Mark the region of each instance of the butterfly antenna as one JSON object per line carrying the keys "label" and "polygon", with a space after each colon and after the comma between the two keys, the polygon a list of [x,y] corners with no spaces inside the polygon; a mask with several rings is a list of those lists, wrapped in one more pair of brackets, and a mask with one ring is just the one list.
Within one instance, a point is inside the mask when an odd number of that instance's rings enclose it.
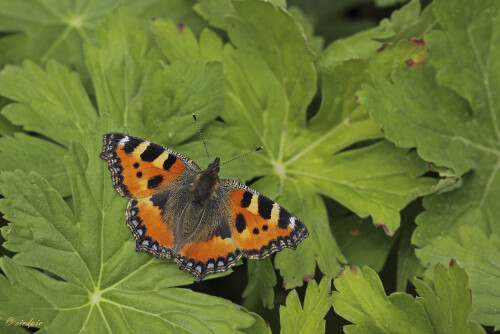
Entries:
{"label": "butterfly antenna", "polygon": [[193,112],[193,117],[195,122],[200,136],[204,146],[207,156],[209,160],[209,163],[211,163],[211,161],[207,148],[206,143],[202,135],[199,125],[197,121],[196,115]]}
{"label": "butterfly antenna", "polygon": [[251,151],[234,158],[219,165],[220,166],[221,166],[233,161],[246,156],[262,149],[263,149],[263,146],[261,146]]}

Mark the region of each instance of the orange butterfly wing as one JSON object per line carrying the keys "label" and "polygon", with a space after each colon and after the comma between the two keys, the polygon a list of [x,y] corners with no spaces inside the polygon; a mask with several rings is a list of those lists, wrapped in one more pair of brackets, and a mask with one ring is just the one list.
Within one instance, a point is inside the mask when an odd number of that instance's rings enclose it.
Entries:
{"label": "orange butterfly wing", "polygon": [[112,174],[112,178],[114,187],[123,197],[130,198],[135,198],[152,195],[159,188],[172,182],[177,178],[184,173],[185,169],[189,169],[194,172],[199,172],[200,168],[191,160],[175,152],[158,145],[139,138],[119,133],[109,133],[104,136],[104,144],[101,158],[105,159]]}
{"label": "orange butterfly wing", "polygon": [[165,193],[153,194],[154,195],[131,200],[128,205],[126,214],[127,216],[127,225],[131,230],[136,239],[136,251],[146,251],[153,254],[157,257],[164,257],[169,258],[173,255],[174,241],[174,235],[171,222],[165,221],[162,209],[164,202],[169,194]]}
{"label": "orange butterfly wing", "polygon": [[167,215],[164,211],[171,191],[167,187],[182,175],[191,174],[193,178],[201,169],[188,158],[161,146],[139,138],[119,133],[108,133],[103,136],[104,143],[101,158],[105,159],[111,172],[114,187],[123,197],[131,198],[127,208],[127,223],[136,239],[136,250],[148,251],[158,257],[165,257],[170,258],[173,254],[174,241],[173,222],[173,213]]}
{"label": "orange butterfly wing", "polygon": [[275,202],[252,189],[244,185],[232,180],[222,180],[233,184],[235,188],[230,195],[230,209],[232,220],[232,232],[233,236],[244,256],[254,259],[261,259],[266,257],[275,252],[288,248],[296,249],[297,245],[304,239],[308,237],[308,233],[307,229],[300,219],[293,215],[287,210],[279,205]]}
{"label": "orange butterfly wing", "polygon": [[183,247],[174,261],[179,264],[180,268],[188,271],[196,276],[200,281],[206,274],[225,271],[237,263],[242,254],[233,238],[229,237],[224,238],[220,235],[215,235],[207,240],[201,240],[189,242]]}
{"label": "orange butterfly wing", "polygon": [[[216,213],[218,221],[212,234],[200,236],[197,240],[185,244],[175,259],[181,268],[197,276],[199,281],[207,274],[224,271],[233,266],[243,256],[253,259],[261,259],[285,248],[295,249],[300,242],[309,235],[304,224],[295,216],[275,202],[244,185],[233,180],[221,180],[219,193],[217,195],[219,205],[211,210]],[[199,224],[210,224],[209,220],[215,218],[212,216]]]}

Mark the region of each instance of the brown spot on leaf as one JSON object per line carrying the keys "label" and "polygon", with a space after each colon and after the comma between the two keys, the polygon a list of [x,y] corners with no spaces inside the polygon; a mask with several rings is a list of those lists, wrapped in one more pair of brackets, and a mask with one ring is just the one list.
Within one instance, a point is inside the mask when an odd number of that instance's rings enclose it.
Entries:
{"label": "brown spot on leaf", "polygon": [[411,59],[407,59],[405,62],[405,63],[408,67],[412,67],[415,63],[415,62],[414,60],[410,58]]}
{"label": "brown spot on leaf", "polygon": [[351,230],[350,229],[349,234],[352,236],[356,236],[360,234],[360,230],[357,228],[355,228]]}
{"label": "brown spot on leaf", "polygon": [[185,24],[183,23],[178,23],[177,26],[177,30],[178,28],[179,33],[183,33],[183,32],[185,28]]}
{"label": "brown spot on leaf", "polygon": [[424,40],[422,39],[417,39],[413,38],[412,40],[411,38],[411,42],[416,46],[425,46],[426,44]]}
{"label": "brown spot on leaf", "polygon": [[385,135],[385,130],[382,128],[380,128],[381,133],[384,135]]}
{"label": "brown spot on leaf", "polygon": [[314,278],[314,274],[311,274],[304,276],[303,280],[308,282],[309,281],[313,280]]}
{"label": "brown spot on leaf", "polygon": [[379,49],[378,48],[376,52],[381,53],[379,52],[383,52],[385,48],[388,44],[389,43],[383,43],[381,47]]}
{"label": "brown spot on leaf", "polygon": [[427,169],[431,169],[433,165],[433,163],[429,161],[426,161],[426,165]]}
{"label": "brown spot on leaf", "polygon": [[350,268],[350,270],[353,274],[357,274],[358,272],[358,267],[356,265],[352,265],[348,268]]}
{"label": "brown spot on leaf", "polygon": [[452,267],[456,264],[456,260],[453,258],[451,258],[449,266]]}
{"label": "brown spot on leaf", "polygon": [[151,22],[155,22],[157,19],[158,18],[155,17],[151,18]]}

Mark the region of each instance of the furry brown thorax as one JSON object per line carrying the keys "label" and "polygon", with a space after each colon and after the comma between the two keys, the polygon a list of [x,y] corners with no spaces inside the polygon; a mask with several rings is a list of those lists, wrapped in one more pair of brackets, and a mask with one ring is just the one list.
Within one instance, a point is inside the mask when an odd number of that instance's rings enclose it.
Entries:
{"label": "furry brown thorax", "polygon": [[219,165],[221,159],[217,157],[206,169],[197,175],[191,191],[191,200],[185,210],[184,220],[182,226],[182,230],[183,234],[188,235],[192,234],[200,222],[205,209],[206,203],[213,198],[214,195],[219,184],[219,179],[218,174],[220,170]]}

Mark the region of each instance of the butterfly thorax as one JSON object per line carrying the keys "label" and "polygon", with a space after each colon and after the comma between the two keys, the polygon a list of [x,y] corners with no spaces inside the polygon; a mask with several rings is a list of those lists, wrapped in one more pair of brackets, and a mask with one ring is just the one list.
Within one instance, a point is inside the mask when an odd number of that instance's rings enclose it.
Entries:
{"label": "butterfly thorax", "polygon": [[210,163],[208,167],[197,175],[191,189],[190,200],[186,206],[184,218],[182,225],[182,230],[183,234],[188,235],[192,234],[201,220],[207,204],[213,197],[219,184],[219,178],[218,176],[220,159],[216,158],[213,163]]}

